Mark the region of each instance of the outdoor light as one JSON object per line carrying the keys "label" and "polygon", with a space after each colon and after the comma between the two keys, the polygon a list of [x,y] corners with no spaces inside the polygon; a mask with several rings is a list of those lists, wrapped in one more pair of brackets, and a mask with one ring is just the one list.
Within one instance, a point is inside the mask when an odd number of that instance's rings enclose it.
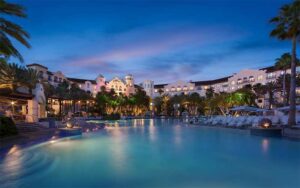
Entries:
{"label": "outdoor light", "polygon": [[270,123],[269,122],[265,122],[263,125],[264,128],[269,128],[270,127]]}
{"label": "outdoor light", "polygon": [[16,103],[13,101],[12,100],[11,105],[14,105]]}
{"label": "outdoor light", "polygon": [[67,122],[67,127],[69,128],[73,128],[73,126],[71,122]]}

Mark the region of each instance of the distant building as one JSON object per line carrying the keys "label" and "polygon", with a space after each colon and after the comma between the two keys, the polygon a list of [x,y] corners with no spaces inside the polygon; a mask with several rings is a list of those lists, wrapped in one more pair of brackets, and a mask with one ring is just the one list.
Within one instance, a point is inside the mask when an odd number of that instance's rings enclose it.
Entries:
{"label": "distant building", "polygon": [[[166,84],[153,84],[154,82],[150,80],[144,81],[141,85],[150,97],[154,98],[163,94],[166,94],[171,96],[183,94],[187,95],[193,93],[197,93],[201,96],[206,96],[206,89],[212,88],[216,93],[225,92],[233,92],[246,86],[247,85],[252,85],[260,84],[264,85],[270,82],[274,82],[284,73],[283,70],[278,70],[272,66],[264,68],[258,70],[250,69],[243,70],[230,76],[217,79],[213,80],[195,81],[181,81],[181,80]],[[264,107],[268,106],[268,96],[263,96],[265,97],[257,99],[257,103],[260,107]],[[278,91],[275,95],[278,101],[282,100],[281,95]],[[300,73],[300,65],[297,68],[297,73]],[[300,94],[300,87],[296,91],[299,96]],[[290,74],[290,69],[288,69],[286,73]],[[148,83],[153,83],[149,85]]]}
{"label": "distant building", "polygon": [[49,71],[48,68],[42,65],[34,63],[35,64],[31,64],[27,65],[27,67],[38,71],[39,76],[43,81],[47,81],[50,85],[56,86],[60,83],[66,81],[71,84],[77,84],[79,88],[80,88],[85,91],[92,94],[94,97],[103,88],[107,91],[110,91],[112,89],[118,94],[122,93],[122,94],[127,96],[131,94],[135,93],[135,89],[134,78],[131,74],[125,75],[124,79],[117,77],[115,77],[111,80],[106,81],[105,77],[101,74],[97,76],[95,80],[66,77],[61,71],[53,72]]}

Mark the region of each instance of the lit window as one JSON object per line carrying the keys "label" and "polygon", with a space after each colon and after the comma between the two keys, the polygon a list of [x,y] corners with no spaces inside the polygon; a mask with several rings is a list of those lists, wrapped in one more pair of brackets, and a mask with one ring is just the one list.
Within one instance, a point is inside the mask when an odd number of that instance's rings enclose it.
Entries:
{"label": "lit window", "polygon": [[263,80],[263,76],[261,75],[258,76],[258,81],[259,81]]}
{"label": "lit window", "polygon": [[[239,78],[237,81],[237,84],[241,84],[242,83],[242,79]],[[232,85],[234,85],[233,83]]]}
{"label": "lit window", "polygon": [[155,88],[155,92],[158,92],[157,88],[156,90]]}
{"label": "lit window", "polygon": [[231,84],[234,85],[235,85],[235,81],[232,81]]}
{"label": "lit window", "polygon": [[181,88],[179,87],[178,86],[177,91],[181,91]]}
{"label": "lit window", "polygon": [[190,90],[194,90],[194,87],[190,87]]}
{"label": "lit window", "polygon": [[170,89],[166,89],[166,92],[170,91],[168,90]]}

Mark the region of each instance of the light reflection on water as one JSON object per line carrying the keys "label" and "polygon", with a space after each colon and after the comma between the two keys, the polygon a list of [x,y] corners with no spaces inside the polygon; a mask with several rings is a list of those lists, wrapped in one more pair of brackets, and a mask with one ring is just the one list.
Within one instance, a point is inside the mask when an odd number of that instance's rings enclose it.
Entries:
{"label": "light reflection on water", "polygon": [[269,145],[269,140],[266,138],[265,137],[262,141],[262,150],[264,153],[268,153]]}
{"label": "light reflection on water", "polygon": [[84,134],[80,139],[59,141],[53,143],[21,150],[17,146],[14,151],[0,163],[0,174],[9,174],[0,176],[1,188],[7,185],[11,187],[44,187],[168,187],[258,187],[285,187],[287,181],[290,187],[300,187],[300,182],[298,178],[300,174],[300,143],[279,139],[273,139],[257,137],[253,137],[246,133],[230,129],[219,129],[191,126],[179,122],[175,120],[135,120],[110,122],[110,126],[98,132]]}

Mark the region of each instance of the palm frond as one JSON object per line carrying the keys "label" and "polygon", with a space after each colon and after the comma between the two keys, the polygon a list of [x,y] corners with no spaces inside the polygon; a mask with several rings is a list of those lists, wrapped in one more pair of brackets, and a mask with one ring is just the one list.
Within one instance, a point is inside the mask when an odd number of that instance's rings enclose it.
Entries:
{"label": "palm frond", "polygon": [[4,14],[20,17],[26,17],[27,15],[25,14],[25,10],[23,6],[17,4],[11,3],[9,3],[4,0],[0,0],[0,14]]}

